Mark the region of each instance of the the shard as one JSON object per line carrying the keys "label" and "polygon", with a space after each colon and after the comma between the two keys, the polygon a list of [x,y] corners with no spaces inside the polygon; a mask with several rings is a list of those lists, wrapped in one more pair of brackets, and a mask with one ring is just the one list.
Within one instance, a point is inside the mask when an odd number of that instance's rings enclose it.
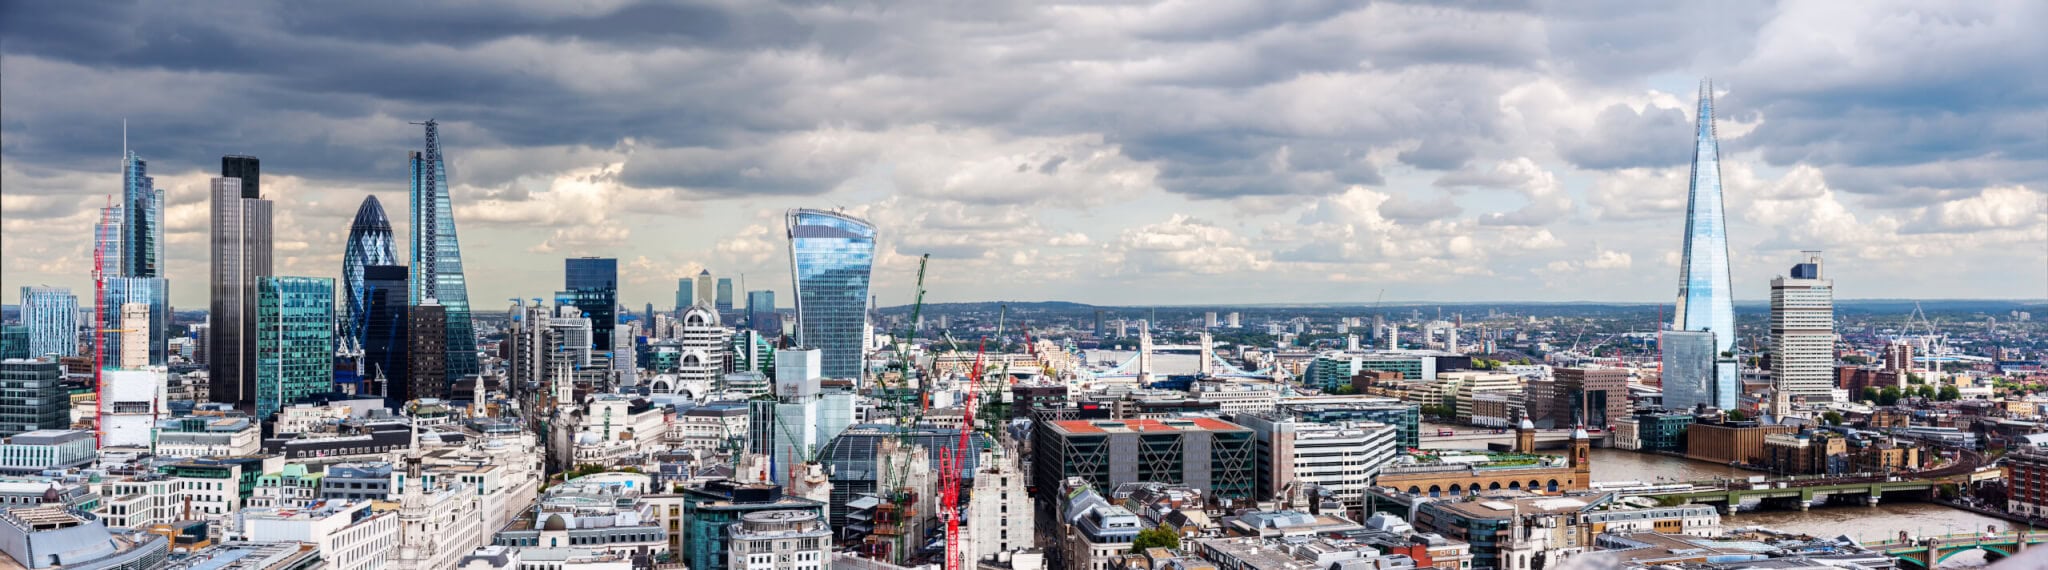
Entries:
{"label": "the shard", "polygon": [[365,198],[355,215],[345,247],[342,286],[345,306],[344,321],[340,324],[342,345],[349,350],[362,350],[368,312],[364,276],[366,267],[398,265],[392,228],[379,200],[373,195]]}
{"label": "the shard", "polygon": [[[1668,406],[1683,409],[1701,403],[1724,409],[1734,408],[1738,369],[1733,358],[1736,344],[1727,234],[1717,139],[1714,127],[1712,83],[1704,80],[1700,86],[1681,266],[1681,278],[1672,329],[1694,334],[1667,335],[1665,376]],[[1711,334],[1711,350],[1670,350],[1681,343],[1707,346],[1705,334]]]}
{"label": "the shard", "polygon": [[470,308],[447,178],[447,170],[438,139],[438,125],[434,120],[425,121],[425,150],[411,153],[410,216],[411,275],[409,296],[411,305],[438,304],[446,309],[446,376],[451,381],[480,372]]}

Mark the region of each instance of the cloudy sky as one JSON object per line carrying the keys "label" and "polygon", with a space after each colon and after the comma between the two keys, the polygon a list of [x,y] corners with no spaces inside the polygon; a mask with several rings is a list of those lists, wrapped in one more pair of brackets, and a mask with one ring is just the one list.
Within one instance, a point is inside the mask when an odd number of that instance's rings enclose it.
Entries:
{"label": "cloudy sky", "polygon": [[406,152],[422,145],[418,119],[440,120],[473,300],[482,308],[559,288],[563,256],[619,257],[626,305],[669,304],[675,278],[699,270],[745,275],[747,289],[790,288],[779,212],[791,207],[840,207],[876,222],[884,236],[875,277],[884,303],[907,302],[917,254],[931,253],[930,300],[1052,299],[1111,304],[1330,302],[1508,300],[1668,301],[1675,292],[1694,98],[1701,78],[1715,79],[1736,288],[1756,301],[1802,249],[1824,249],[1841,297],[2038,298],[2048,293],[2048,33],[2048,4],[2030,1],[1924,2],[1395,2],[1224,0],[1052,4],[991,1],[642,3],[472,0],[416,6],[411,2],[11,2],[0,6],[0,248],[6,301],[25,283],[87,289],[92,210],[117,191],[122,128],[169,195],[167,234],[175,305],[202,308],[206,294],[206,183],[224,153],[260,155],[275,213],[279,273],[337,276],[349,219],[365,195],[378,195],[405,236]]}

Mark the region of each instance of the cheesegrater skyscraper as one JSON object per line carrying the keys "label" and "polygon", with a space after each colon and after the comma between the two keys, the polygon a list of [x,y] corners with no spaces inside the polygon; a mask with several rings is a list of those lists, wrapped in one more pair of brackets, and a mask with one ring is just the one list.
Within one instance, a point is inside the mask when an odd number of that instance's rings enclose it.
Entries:
{"label": "cheesegrater skyscraper", "polygon": [[425,134],[425,151],[411,153],[410,213],[411,255],[410,305],[418,306],[432,301],[445,309],[446,375],[450,381],[480,372],[461,255],[449,192],[446,166],[438,139],[438,124],[431,119],[423,123]]}

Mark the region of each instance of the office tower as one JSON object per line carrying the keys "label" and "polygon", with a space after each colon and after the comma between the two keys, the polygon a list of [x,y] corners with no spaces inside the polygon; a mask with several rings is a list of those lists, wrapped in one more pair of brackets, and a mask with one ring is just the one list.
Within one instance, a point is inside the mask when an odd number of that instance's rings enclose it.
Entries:
{"label": "office tower", "polygon": [[344,321],[340,324],[342,347],[352,350],[363,350],[368,302],[365,290],[365,271],[368,266],[398,266],[392,229],[378,198],[373,195],[365,197],[355,216],[346,242],[343,262],[341,291],[345,301]]}
{"label": "office tower", "polygon": [[690,277],[677,278],[677,289],[675,297],[675,310],[679,312],[687,308],[695,303],[695,298],[693,285],[694,283]]}
{"label": "office tower", "polygon": [[867,310],[869,283],[874,254],[876,232],[869,222],[836,212],[795,208],[786,214],[797,318],[797,341],[800,345],[822,350],[822,375],[832,378],[858,378],[862,377],[863,345],[867,330]]}
{"label": "office tower", "polygon": [[408,361],[407,384],[390,384],[404,389],[396,398],[386,397],[391,404],[400,405],[407,401],[425,398],[446,398],[450,381],[447,376],[447,308],[430,302],[410,307],[408,313]]}
{"label": "office tower", "polygon": [[257,157],[242,155],[226,155],[222,157],[221,177],[239,179],[243,198],[255,199],[263,197],[260,188],[260,161]]}
{"label": "office tower", "polygon": [[411,153],[410,216],[410,248],[411,305],[424,305],[431,301],[444,308],[446,317],[445,368],[449,380],[479,373],[476,344],[460,250],[449,192],[447,169],[438,138],[438,126],[434,120],[423,122],[425,133],[425,151]]}
{"label": "office tower", "polygon": [[[100,301],[97,336],[103,347],[98,357],[102,366],[120,366],[122,355],[129,352],[126,343],[138,343],[146,365],[159,366],[167,364],[168,354],[168,337],[158,331],[164,331],[169,321],[168,284],[164,278],[124,277],[112,277],[101,280],[105,289]],[[124,311],[129,304],[142,304],[147,318],[137,323],[128,323]]]}
{"label": "office tower", "polygon": [[709,308],[699,305],[685,310],[681,316],[681,331],[675,375],[675,384],[666,392],[673,393],[687,386],[710,386],[728,371],[729,336],[721,325],[718,314]]}
{"label": "office tower", "polygon": [[54,355],[59,357],[74,356],[78,354],[77,340],[78,326],[78,301],[68,288],[41,286],[25,286],[21,289],[20,321],[27,331],[27,351],[30,356]]}
{"label": "office tower", "polygon": [[43,429],[64,429],[69,427],[70,403],[68,393],[61,383],[65,373],[56,359],[17,359],[0,361],[0,437],[9,437],[22,433]]}
{"label": "office tower", "polygon": [[25,359],[31,356],[29,328],[25,325],[0,325],[0,360],[13,359]]}
{"label": "office tower", "polygon": [[711,273],[707,269],[701,270],[695,281],[694,289],[696,296],[691,303],[715,307],[715,284]]}
{"label": "office tower", "polygon": [[1664,392],[1664,407],[1676,411],[1691,411],[1700,405],[1723,410],[1737,409],[1739,384],[1724,383],[1716,370],[1720,366],[1717,333],[1709,331],[1666,330],[1660,334],[1660,351],[1662,355],[1661,381]]}
{"label": "office tower", "polygon": [[1217,328],[1221,323],[1217,312],[1213,311],[1208,311],[1204,313],[1203,324],[1204,328]]}
{"label": "office tower", "polygon": [[254,403],[257,419],[268,419],[281,408],[311,396],[332,392],[334,348],[334,280],[330,278],[267,276],[258,279],[254,334],[256,353]]}
{"label": "office tower", "polygon": [[780,334],[780,319],[775,306],[774,294],[772,290],[748,291],[746,309],[748,326],[754,330],[771,337]]}
{"label": "office tower", "polygon": [[149,307],[146,303],[128,302],[120,306],[121,318],[117,327],[122,338],[122,350],[114,364],[117,369],[138,369],[149,365],[147,326],[149,319]]}
{"label": "office tower", "polygon": [[1208,497],[1247,500],[1255,498],[1259,465],[1255,435],[1251,429],[1215,418],[1197,417],[1193,418],[1106,420],[1061,420],[1036,423],[1032,437],[1032,484],[1041,489],[1057,489],[1066,479],[1079,477],[1097,489],[1113,489],[1124,483],[1159,482],[1184,485],[1203,491]]}
{"label": "office tower", "polygon": [[787,482],[788,467],[802,462],[798,457],[806,456],[842,433],[852,424],[855,394],[842,390],[825,391],[821,383],[822,353],[816,349],[785,349],[774,351],[775,371],[772,396],[749,400],[749,452],[771,456],[772,464],[781,467],[769,475],[777,483]]}
{"label": "office tower", "polygon": [[148,176],[146,162],[130,150],[126,155],[123,168],[123,186],[124,228],[122,234],[122,254],[121,275],[131,277],[162,277],[163,240],[162,221],[164,197],[153,185],[153,178]]}
{"label": "office tower", "polygon": [[728,314],[734,309],[734,298],[733,283],[730,278],[718,278],[716,284],[716,295],[714,301],[714,307],[722,315]]}
{"label": "office tower", "polygon": [[367,385],[376,386],[368,393],[384,396],[399,395],[408,384],[409,365],[408,350],[410,341],[407,303],[408,267],[401,265],[373,265],[363,268],[362,360],[358,372]]}
{"label": "office tower", "polygon": [[1555,417],[1571,423],[1556,422],[1557,427],[1572,425],[1603,427],[1611,426],[1613,422],[1630,415],[1631,407],[1627,385],[1630,374],[1627,369],[1596,367],[1569,367],[1555,369],[1554,381],[1562,407],[1569,417]]}
{"label": "office tower", "polygon": [[558,303],[573,305],[592,321],[592,349],[601,352],[614,350],[613,337],[616,324],[617,290],[617,259],[609,258],[586,257],[565,259],[565,290]]}
{"label": "office tower", "polygon": [[1771,281],[1770,353],[1773,387],[1784,396],[1804,396],[1809,403],[1832,402],[1835,373],[1833,366],[1835,341],[1832,282],[1821,275],[1821,257],[1819,251],[1807,251],[1805,261],[1792,266],[1789,276],[1780,276]]}
{"label": "office tower", "polygon": [[233,157],[223,157],[223,176],[211,181],[210,303],[209,315],[213,337],[209,345],[208,367],[210,396],[214,401],[247,406],[255,403],[256,325],[254,319],[260,278],[272,275],[272,203],[250,194],[242,184],[254,178],[253,165],[247,173],[249,178],[229,176],[230,171],[238,172],[244,164]]}
{"label": "office tower", "polygon": [[[1709,331],[1714,333],[1715,347],[1710,363],[1684,363],[1683,368],[1712,370],[1713,394],[1720,394],[1736,384],[1739,370],[1735,360],[1736,336],[1723,198],[1713,114],[1711,82],[1702,82],[1699,97],[1681,267],[1681,280],[1672,329],[1683,331]],[[1716,398],[1707,405],[1732,410],[1737,403]],[[1701,402],[1676,402],[1681,409]]]}
{"label": "office tower", "polygon": [[[120,322],[121,305],[132,301],[148,304],[151,318],[140,336],[148,346],[149,365],[167,364],[169,320],[168,289],[162,274],[163,246],[162,220],[164,207],[164,194],[155,189],[145,162],[132,151],[124,151],[123,170],[123,195],[116,214],[113,208],[104,209],[95,236],[97,261],[96,274],[103,289],[96,293],[96,319],[100,324]],[[94,342],[100,346],[102,358],[114,359],[119,353],[120,333],[96,332]]]}

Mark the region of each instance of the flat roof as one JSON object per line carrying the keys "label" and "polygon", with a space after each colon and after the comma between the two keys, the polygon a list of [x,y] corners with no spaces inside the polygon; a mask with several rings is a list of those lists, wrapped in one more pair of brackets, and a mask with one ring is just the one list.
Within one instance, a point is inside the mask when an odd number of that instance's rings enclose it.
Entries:
{"label": "flat roof", "polygon": [[1195,431],[1249,431],[1249,429],[1233,423],[1210,417],[1195,417],[1193,418],[1101,420],[1065,420],[1051,422],[1054,428],[1067,433],[1078,434],[1128,433]]}

